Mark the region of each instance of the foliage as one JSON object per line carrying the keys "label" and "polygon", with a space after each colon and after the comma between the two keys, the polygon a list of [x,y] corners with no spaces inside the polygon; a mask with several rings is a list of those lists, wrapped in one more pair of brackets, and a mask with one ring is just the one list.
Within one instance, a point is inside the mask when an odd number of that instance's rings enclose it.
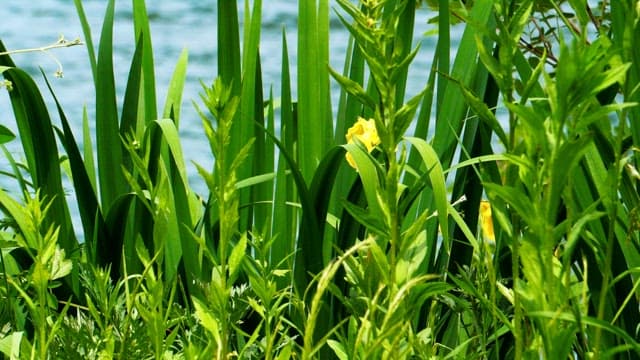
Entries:
{"label": "foliage", "polygon": [[[244,21],[239,21],[236,2],[218,1],[218,75],[212,84],[203,83],[201,99],[194,101],[215,159],[213,169],[197,168],[209,191],[197,195],[189,185],[180,135],[180,117],[188,57],[186,50],[179,56],[162,112],[158,112],[151,33],[144,1],[132,1],[135,47],[124,94],[116,93],[113,58],[114,0],[108,2],[99,42],[94,45],[81,0],[75,0],[95,86],[96,118],[68,119],[47,82],[57,109],[48,109],[32,76],[15,64],[0,42],[0,68],[19,134],[0,124],[0,144],[21,140],[24,164],[3,151],[12,169],[2,175],[17,182],[20,194],[1,192],[0,353],[7,358],[136,358],[395,359],[428,358],[560,359],[565,358],[636,358],[640,354],[639,331],[638,156],[640,59],[636,42],[640,15],[634,1],[603,2],[510,0],[426,1],[436,12],[437,41],[431,72],[420,93],[407,95],[408,70],[414,58],[422,54],[420,46],[412,47],[414,27],[419,1],[395,0],[337,1],[337,15],[351,36],[343,71],[329,68],[329,0],[299,1],[297,84],[292,84],[286,35],[283,31],[281,94],[264,96],[260,61],[261,1],[245,2]],[[68,165],[82,227],[73,229],[61,169]],[[452,59],[450,28],[459,22],[462,36]],[[331,107],[330,80],[341,85],[340,102]],[[82,123],[82,149],[70,125]]]}

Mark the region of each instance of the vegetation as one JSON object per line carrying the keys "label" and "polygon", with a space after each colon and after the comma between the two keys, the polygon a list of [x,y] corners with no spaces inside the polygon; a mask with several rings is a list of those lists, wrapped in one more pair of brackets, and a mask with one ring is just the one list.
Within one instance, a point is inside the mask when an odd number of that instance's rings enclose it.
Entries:
{"label": "vegetation", "polygon": [[[81,0],[75,0],[93,74],[96,102],[95,119],[84,113],[82,134],[74,133],[62,107],[48,109],[33,78],[14,63],[0,42],[0,67],[19,133],[0,127],[0,142],[21,141],[24,163],[4,152],[12,168],[2,174],[19,186],[19,194],[1,190],[0,352],[5,358],[136,359],[140,358],[389,359],[456,358],[490,359],[632,359],[640,357],[640,274],[638,145],[640,141],[640,10],[635,1],[542,1],[524,0],[426,1],[437,13],[437,46],[430,75],[421,92],[407,97],[408,69],[420,49],[410,47],[413,37],[418,0],[336,0],[336,11],[351,37],[343,70],[329,68],[329,0],[298,1],[297,83],[292,83],[286,36],[282,41],[281,94],[264,95],[259,52],[262,0],[246,1],[241,34],[236,1],[218,1],[218,80],[202,87],[201,99],[194,100],[216,164],[210,169],[197,167],[209,191],[199,195],[189,186],[179,129],[188,53],[181,54],[161,112],[156,94],[152,40],[144,1],[132,1],[136,42],[125,93],[116,94],[113,64],[114,0],[108,1],[99,43],[95,47]],[[68,168],[83,228],[73,228],[64,188]],[[457,23],[463,33],[452,62],[450,29]],[[331,104],[331,80],[341,85],[339,104]]]}

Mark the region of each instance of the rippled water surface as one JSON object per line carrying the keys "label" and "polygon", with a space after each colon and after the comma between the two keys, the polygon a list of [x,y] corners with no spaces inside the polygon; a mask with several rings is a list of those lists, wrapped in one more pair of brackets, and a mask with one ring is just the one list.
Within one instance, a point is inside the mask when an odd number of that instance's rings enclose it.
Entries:
{"label": "rippled water surface", "polygon": [[[194,161],[206,167],[212,164],[209,148],[202,133],[200,121],[191,103],[198,100],[201,80],[208,84],[217,73],[216,22],[216,3],[212,1],[180,0],[147,0],[147,8],[150,18],[156,68],[159,108],[163,106],[167,86],[177,59],[184,47],[190,52],[180,132],[186,159],[189,163]],[[61,34],[70,40],[83,35],[72,0],[3,0],[0,9],[0,38],[8,49],[40,47],[55,42]],[[38,53],[14,55],[13,60],[21,67],[30,73],[42,84],[39,67],[48,75],[68,117],[75,129],[76,136],[80,138],[83,105],[92,115],[94,104],[94,92],[86,47],[78,46],[65,49],[58,49],[51,52],[64,66],[64,78],[56,79],[52,76],[57,67],[56,62],[46,54]],[[273,86],[274,94],[278,94],[281,62],[282,30],[286,28],[295,87],[297,2],[284,0],[263,1],[263,20],[261,48],[265,95]],[[114,37],[116,76],[120,105],[133,48],[131,1],[117,1]],[[416,42],[421,41],[421,52],[412,66],[408,96],[417,93],[425,83],[435,38],[422,35],[430,27],[425,23],[432,14],[425,10],[419,10],[416,22]],[[340,71],[343,66],[348,36],[347,32],[334,15],[331,22],[331,65]],[[106,0],[84,0],[83,5],[92,28],[93,40],[97,47]],[[5,91],[0,91],[0,123],[15,130],[14,121]],[[204,189],[191,165],[190,180],[196,189]],[[9,148],[19,157],[18,141],[14,141]],[[337,103],[338,89],[333,83],[334,108]],[[10,187],[6,179],[0,179],[0,184]],[[6,159],[1,159],[0,166],[6,166]],[[58,123],[57,115],[52,115],[54,123]],[[243,8],[243,2],[239,0],[239,10]],[[45,93],[45,97],[50,104],[49,94]]]}

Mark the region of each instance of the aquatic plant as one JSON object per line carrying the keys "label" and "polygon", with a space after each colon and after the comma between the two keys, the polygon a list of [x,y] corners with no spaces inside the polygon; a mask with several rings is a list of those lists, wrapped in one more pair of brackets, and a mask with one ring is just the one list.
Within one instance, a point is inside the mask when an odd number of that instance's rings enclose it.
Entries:
{"label": "aquatic plant", "polygon": [[[640,14],[633,0],[600,3],[520,0],[426,1],[434,12],[436,47],[428,79],[409,78],[409,66],[422,52],[412,39],[419,0],[337,0],[336,15],[351,35],[343,70],[329,67],[330,1],[298,1],[297,83],[292,83],[286,32],[282,37],[281,93],[264,95],[260,51],[262,0],[246,1],[241,22],[236,1],[218,1],[218,72],[213,83],[202,83],[201,99],[193,99],[215,160],[212,168],[196,167],[208,190],[198,195],[189,184],[179,132],[188,53],[179,54],[162,112],[158,109],[152,39],[145,1],[132,1],[134,49],[124,95],[116,92],[113,60],[114,0],[107,2],[99,43],[94,44],[81,0],[75,0],[95,86],[96,116],[69,120],[45,74],[28,74],[13,62],[10,52],[0,43],[0,68],[18,129],[17,136],[0,124],[0,144],[21,141],[24,163],[3,151],[12,169],[1,173],[17,183],[20,193],[1,192],[0,353],[7,358],[183,358],[348,359],[469,358],[488,359],[636,358],[640,354],[638,205],[637,172],[639,54],[635,49]],[[67,168],[82,226],[74,229],[63,184]],[[57,108],[48,109],[34,76],[43,76]],[[339,104],[331,103],[331,80],[340,85]],[[460,43],[452,50],[451,26],[461,28]],[[406,94],[411,82],[422,83],[417,94]],[[71,125],[83,123],[81,141]]]}

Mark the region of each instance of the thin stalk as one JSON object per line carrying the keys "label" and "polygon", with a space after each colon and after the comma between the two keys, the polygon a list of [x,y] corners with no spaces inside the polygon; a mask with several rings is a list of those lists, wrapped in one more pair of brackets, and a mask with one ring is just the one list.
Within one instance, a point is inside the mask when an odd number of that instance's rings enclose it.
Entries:
{"label": "thin stalk", "polygon": [[[219,186],[217,187],[218,205],[218,210],[220,218],[220,241],[219,248],[220,274],[220,288],[225,292],[222,304],[223,307],[220,318],[221,324],[221,343],[218,352],[217,358],[222,359],[226,357],[227,351],[228,336],[227,311],[227,303],[226,299],[227,291],[227,260],[226,256],[227,252],[227,243],[232,234],[232,225],[229,220],[227,198],[225,195],[227,180],[225,175],[227,167],[226,160],[226,151],[219,149],[216,159],[216,166],[218,169],[219,180],[218,178]],[[220,126],[218,134],[219,140],[219,144],[224,144],[227,137],[227,132],[226,119],[220,119]]]}
{"label": "thin stalk", "polygon": [[[484,256],[487,256],[486,260],[488,274],[489,284],[490,303],[497,307],[491,310],[491,314],[492,324],[493,329],[499,329],[498,318],[496,312],[496,308],[498,308],[498,303],[496,290],[497,278],[494,263],[493,265],[495,251],[490,251],[487,247],[487,243],[483,241],[483,248]],[[496,340],[495,345],[496,349],[495,353],[496,355],[496,359],[499,359],[500,353],[500,342]],[[482,349],[486,349],[484,345]]]}
{"label": "thin stalk", "polygon": [[270,327],[271,325],[270,317],[267,313],[267,315],[265,318],[265,335],[266,343],[265,356],[265,360],[269,360],[273,359],[273,355],[274,351],[273,350],[272,335]]}
{"label": "thin stalk", "polygon": [[[47,351],[46,347],[47,343],[47,320],[47,295],[46,297],[47,285],[42,284],[42,279],[39,280],[34,282],[37,298],[37,307],[33,308],[38,312],[33,316],[38,319],[36,323],[37,329],[37,333],[39,344],[34,343],[34,346],[37,346],[38,359],[47,360]],[[35,257],[34,272],[40,272],[39,276],[43,276],[45,272],[43,268],[45,267],[43,256],[43,249],[47,248],[46,240],[40,232],[39,226],[38,222],[42,219],[36,218],[36,214],[32,213],[30,218],[35,226],[35,230],[37,238],[38,253]]]}
{"label": "thin stalk", "polygon": [[391,283],[395,283],[396,262],[397,252],[400,247],[401,236],[400,229],[401,222],[397,204],[397,196],[399,176],[399,166],[396,154],[397,141],[394,129],[395,117],[395,90],[393,86],[390,86],[387,92],[388,96],[383,101],[385,104],[385,114],[387,130],[389,134],[389,139],[388,144],[384,144],[389,168],[385,181],[386,199],[389,214],[390,238],[390,251]]}
{"label": "thin stalk", "polygon": [[[523,313],[520,304],[520,297],[516,288],[516,283],[520,277],[519,264],[520,246],[519,242],[520,224],[520,220],[514,212],[512,215],[513,232],[512,239],[512,269],[513,287],[514,323],[515,357],[513,357],[517,360],[521,359],[523,355],[523,340],[522,329]],[[518,121],[517,117],[513,111],[509,110],[508,114],[509,118],[509,147],[506,151],[510,151],[516,148],[516,128],[518,125]],[[514,96],[513,92],[515,87],[515,77],[509,76],[510,81],[505,82],[506,88],[503,93],[505,98],[505,103],[514,103]],[[511,54],[508,65],[513,67],[513,57]],[[517,47],[517,43],[513,45]],[[495,52],[498,54],[499,50]],[[502,8],[507,9],[507,7]]]}
{"label": "thin stalk", "polygon": [[401,222],[397,204],[397,184],[399,176],[398,165],[395,152],[387,150],[387,155],[389,158],[389,171],[386,180],[386,199],[389,212],[390,238],[390,265],[391,273],[390,282],[395,285],[396,271],[396,261],[398,249],[400,249],[401,234],[400,233],[400,226]]}
{"label": "thin stalk", "polygon": [[599,19],[595,16],[587,2],[586,6],[586,10],[589,17],[597,31],[600,32],[601,23],[600,23]]}
{"label": "thin stalk", "polygon": [[[598,304],[597,319],[603,321],[606,304],[606,299],[612,276],[611,270],[613,258],[613,247],[615,239],[615,229],[618,209],[617,202],[612,201],[609,210],[608,219],[609,225],[607,235],[607,243],[603,279],[600,293],[598,299]],[[622,160],[621,151],[616,151],[614,165],[615,172],[614,184],[611,188],[611,199],[615,199],[617,195],[617,189],[619,189],[620,177],[620,172],[616,169],[620,169],[620,165]],[[622,149],[622,144],[625,132],[625,122],[627,111],[622,111],[620,118],[621,119],[616,138],[616,149]],[[594,360],[600,359],[600,352],[602,336],[602,328],[598,326],[595,330],[594,345]]]}
{"label": "thin stalk", "polygon": [[47,360],[47,351],[46,346],[47,342],[46,315],[46,289],[40,285],[38,288],[38,301],[39,311],[38,315],[39,319],[38,330],[40,343],[38,347],[39,354],[39,358],[43,360]]}
{"label": "thin stalk", "polygon": [[83,45],[83,42],[78,38],[71,41],[66,40],[62,35],[55,43],[45,46],[33,48],[19,49],[15,50],[11,50],[3,52],[0,52],[0,56],[34,52],[46,52],[53,49],[60,48],[64,48],[79,45]]}
{"label": "thin stalk", "polygon": [[515,350],[515,359],[518,360],[522,358],[523,352],[522,323],[523,313],[520,304],[520,297],[518,291],[516,291],[516,282],[519,278],[519,240],[517,235],[519,231],[519,219],[514,215],[512,218],[513,229],[512,248],[512,268],[513,286],[514,290],[513,292],[514,314],[514,328]]}
{"label": "thin stalk", "polygon": [[[562,21],[571,31],[576,37],[581,39],[583,38],[582,33],[582,31],[572,22],[565,16],[565,13],[556,2],[557,1],[551,1],[551,3],[556,12],[558,16]],[[584,39],[586,43],[586,38],[584,38]]]}

